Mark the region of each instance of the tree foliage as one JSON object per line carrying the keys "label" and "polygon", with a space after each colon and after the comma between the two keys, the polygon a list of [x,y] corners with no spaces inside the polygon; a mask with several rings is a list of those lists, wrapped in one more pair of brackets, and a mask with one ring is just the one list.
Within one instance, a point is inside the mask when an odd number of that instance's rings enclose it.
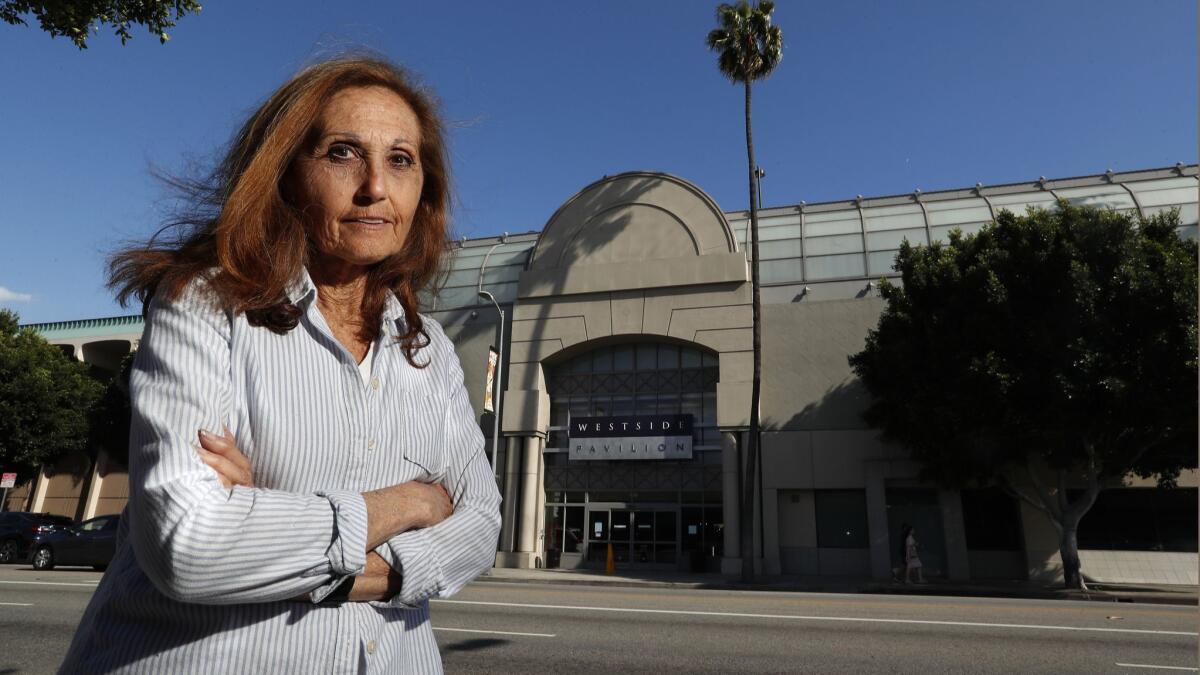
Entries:
{"label": "tree foliage", "polygon": [[65,454],[86,449],[88,439],[88,413],[100,394],[102,386],[89,375],[87,366],[68,357],[57,347],[50,344],[30,328],[19,328],[17,314],[7,310],[0,310],[0,465],[25,474],[40,464],[52,464]]}
{"label": "tree foliage", "polygon": [[177,20],[189,13],[199,13],[203,7],[193,0],[0,0],[0,20],[12,25],[27,25],[26,16],[31,15],[37,19],[41,29],[53,37],[66,36],[80,49],[86,49],[90,34],[97,31],[100,24],[110,24],[123,45],[133,37],[131,30],[135,25],[143,25],[164,44],[170,39],[166,30],[175,26]]}
{"label": "tree foliage", "polygon": [[720,27],[708,32],[706,43],[710,49],[718,52],[718,66],[721,72],[735,84],[744,83],[766,77],[773,71],[782,58],[782,33],[780,27],[772,25],[773,1],[765,0],[754,6],[743,0],[732,5],[720,4],[717,10],[717,19]]}
{"label": "tree foliage", "polygon": [[[1131,472],[1171,486],[1183,468],[1195,466],[1197,426],[1197,288],[1196,245],[1177,236],[1178,213],[1170,212],[1142,220],[1122,213],[1072,206],[1063,200],[1055,211],[1038,210],[1021,217],[1005,211],[975,236],[952,232],[948,243],[914,247],[905,243],[896,258],[903,285],[880,284],[886,307],[864,350],[849,362],[875,399],[864,414],[868,422],[909,449],[926,478],[950,486],[997,482],[1049,516],[1066,542],[1102,487],[1113,484]],[[1069,584],[1074,550],[1062,549]],[[1087,485],[1081,497],[1069,499],[1068,486]]]}

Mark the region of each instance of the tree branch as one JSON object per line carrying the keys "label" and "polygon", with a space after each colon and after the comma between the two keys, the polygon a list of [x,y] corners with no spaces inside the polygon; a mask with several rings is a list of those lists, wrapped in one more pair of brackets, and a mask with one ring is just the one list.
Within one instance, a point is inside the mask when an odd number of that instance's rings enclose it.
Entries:
{"label": "tree branch", "polygon": [[1012,483],[1007,476],[1000,475],[1000,487],[1011,496],[1025,502],[1032,507],[1052,517],[1054,516],[1044,505],[1016,487]]}
{"label": "tree branch", "polygon": [[1045,506],[1045,511],[1050,515],[1052,520],[1056,526],[1060,526],[1062,514],[1060,509],[1056,507],[1055,501],[1051,497],[1049,492],[1042,484],[1035,471],[1027,463],[1023,466],[1033,485],[1039,498]]}

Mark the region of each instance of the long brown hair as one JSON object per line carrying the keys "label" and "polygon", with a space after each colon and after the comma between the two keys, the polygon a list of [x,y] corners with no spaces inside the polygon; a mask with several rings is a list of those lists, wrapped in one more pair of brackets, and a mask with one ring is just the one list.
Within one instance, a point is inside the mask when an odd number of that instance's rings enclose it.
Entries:
{"label": "long brown hair", "polygon": [[[174,300],[194,278],[216,268],[208,284],[228,310],[245,314],[250,323],[282,334],[296,327],[301,312],[285,293],[309,258],[310,244],[300,209],[289,201],[283,187],[285,174],[309,137],[326,101],[339,90],[377,85],[397,93],[412,109],[421,125],[419,155],[424,177],[420,202],[403,250],[371,267],[362,308],[365,336],[375,339],[388,292],[394,294],[405,310],[407,331],[399,337],[407,360],[416,367],[415,353],[430,341],[418,312],[417,294],[437,276],[446,247],[450,193],[449,171],[442,124],[434,98],[413,84],[402,69],[378,58],[338,58],[305,68],[271,95],[240,129],[223,159],[207,179],[196,181],[168,177],[168,183],[185,194],[189,211],[171,221],[148,242],[119,251],[110,258],[108,283],[123,306],[134,296],[146,306],[157,292]],[[175,233],[168,242],[160,240],[165,233]]]}

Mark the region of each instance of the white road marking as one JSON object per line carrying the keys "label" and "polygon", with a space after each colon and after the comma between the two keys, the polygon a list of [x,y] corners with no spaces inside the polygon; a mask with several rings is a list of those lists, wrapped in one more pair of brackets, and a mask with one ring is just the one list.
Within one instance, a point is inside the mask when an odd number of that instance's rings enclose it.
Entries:
{"label": "white road marking", "polygon": [[14,606],[29,607],[34,605],[31,603],[18,603],[4,602],[0,602],[0,606]]}
{"label": "white road marking", "polygon": [[1192,667],[1170,666],[1158,665],[1142,664],[1116,663],[1115,665],[1122,667],[1137,668],[1171,670],[1196,672],[1200,670],[1200,668]]}
{"label": "white road marking", "polygon": [[521,632],[499,631],[471,629],[440,627],[433,627],[433,630],[441,631],[454,632],[474,633],[503,635],[554,638],[557,634],[546,634]]}
{"label": "white road marking", "polygon": [[93,588],[100,582],[53,582],[31,581],[14,581],[0,580],[0,584],[38,585],[60,586],[83,587],[89,587]]}
{"label": "white road marking", "polygon": [[933,625],[974,627],[1086,632],[1169,635],[1195,637],[1200,634],[1194,632],[1115,628],[995,623],[936,620],[896,619],[865,617],[786,615],[680,610],[598,607],[457,600],[430,600],[435,603],[541,609],[552,609],[599,612],[634,613],[739,618],[774,619],[801,621],[817,621]]}

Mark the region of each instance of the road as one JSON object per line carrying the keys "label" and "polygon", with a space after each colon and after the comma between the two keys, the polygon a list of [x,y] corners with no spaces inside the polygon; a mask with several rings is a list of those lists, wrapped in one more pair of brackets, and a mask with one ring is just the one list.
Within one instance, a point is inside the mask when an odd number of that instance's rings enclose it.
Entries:
{"label": "road", "polygon": [[[1196,607],[1058,601],[632,588],[479,582],[452,599],[433,602],[434,625],[448,673],[977,673],[1149,673],[1196,672],[1198,643]],[[0,674],[53,672],[100,575],[92,572],[65,570],[38,572],[21,566],[0,567]]]}

